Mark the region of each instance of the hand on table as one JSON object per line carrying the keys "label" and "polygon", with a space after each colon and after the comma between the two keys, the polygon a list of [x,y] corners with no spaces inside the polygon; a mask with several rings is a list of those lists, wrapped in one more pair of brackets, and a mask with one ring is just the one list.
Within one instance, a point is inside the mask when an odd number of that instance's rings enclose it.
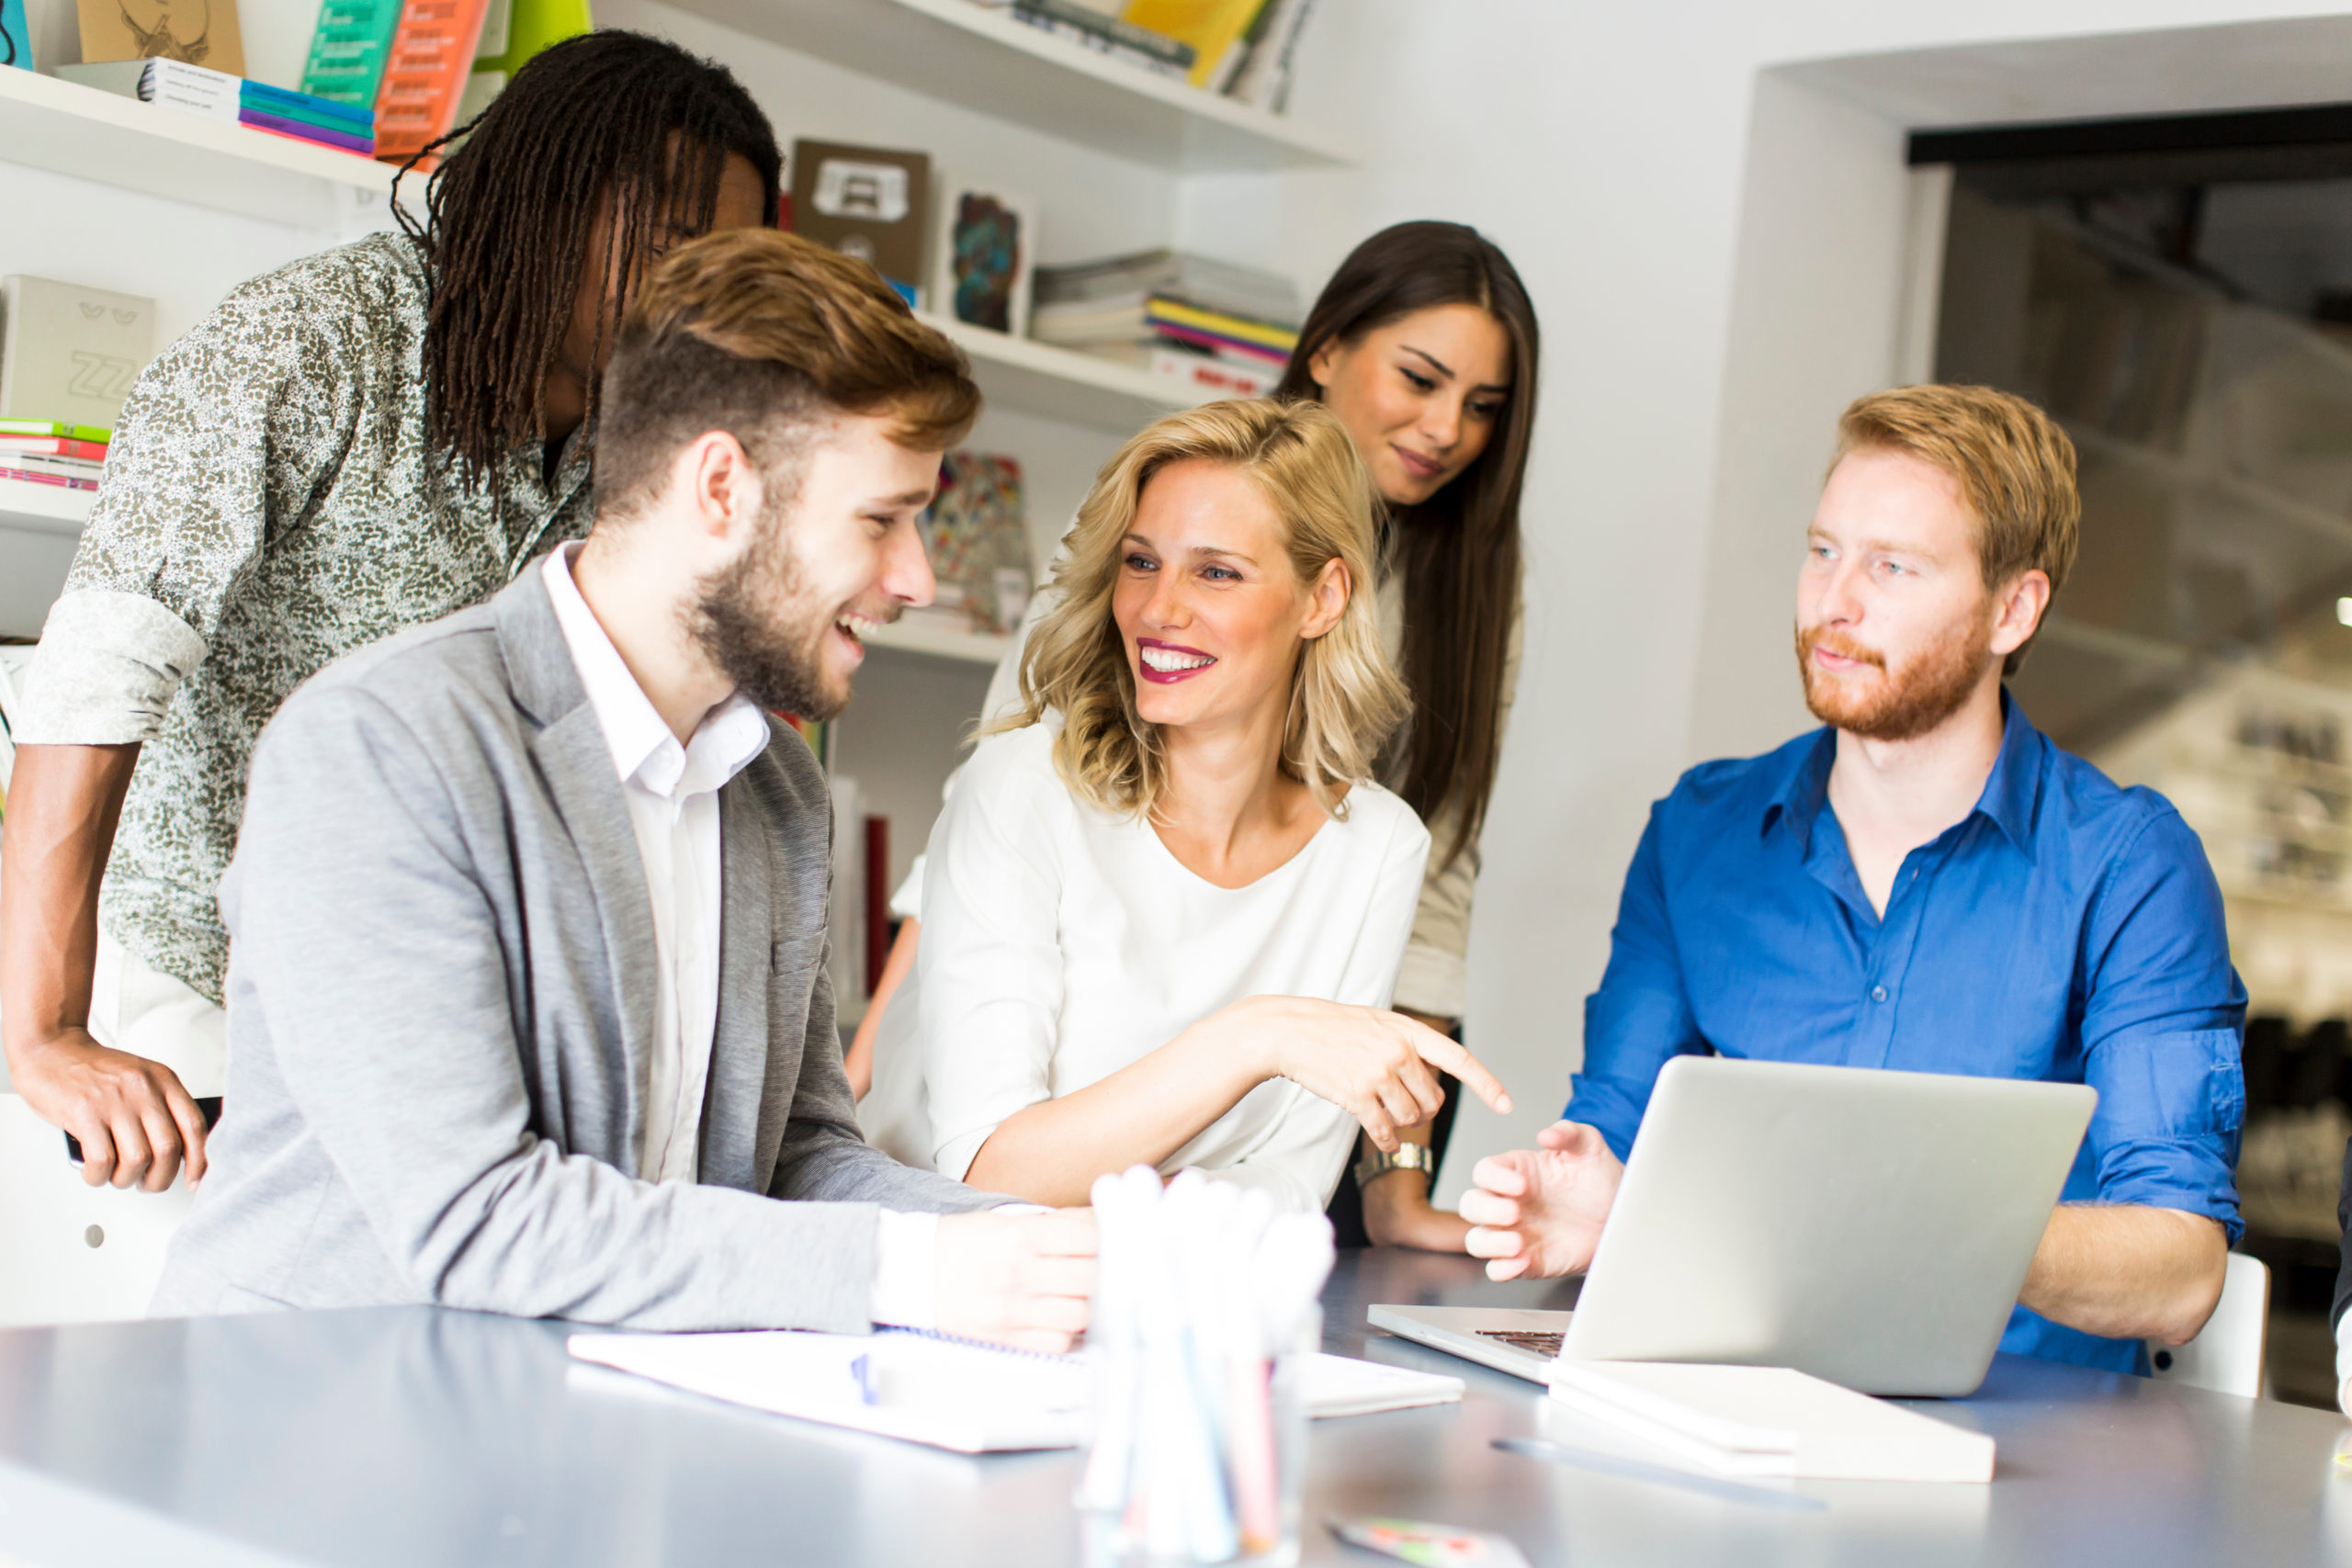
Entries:
{"label": "hand on table", "polygon": [[1302,998],[1256,996],[1223,1010],[1207,1022],[1240,1032],[1261,1055],[1267,1076],[1287,1078],[1354,1116],[1376,1148],[1394,1153],[1399,1126],[1418,1126],[1434,1116],[1444,1101],[1434,1067],[1450,1072],[1498,1112],[1509,1112],[1510,1098],[1486,1066],[1454,1040],[1399,1012]]}
{"label": "hand on table", "polygon": [[1064,1209],[1045,1213],[987,1212],[942,1216],[937,1228],[936,1279],[937,1326],[944,1333],[1053,1353],[1068,1352],[1087,1325],[1095,1275],[1096,1224],[1091,1209]]}
{"label": "hand on table", "polygon": [[1487,1258],[1489,1280],[1505,1280],[1525,1275],[1549,1277],[1582,1271],[1589,1265],[1624,1170],[1594,1127],[1563,1121],[1539,1134],[1539,1149],[1513,1151],[1480,1160],[1459,1206],[1462,1217],[1472,1224],[1465,1248],[1471,1255]]}
{"label": "hand on table", "polygon": [[85,1183],[160,1192],[169,1188],[184,1165],[191,1191],[205,1172],[205,1117],[175,1073],[162,1064],[102,1045],[83,1029],[68,1027],[48,1037],[18,1044],[9,1058],[12,1087],[37,1116],[74,1136],[82,1146]]}

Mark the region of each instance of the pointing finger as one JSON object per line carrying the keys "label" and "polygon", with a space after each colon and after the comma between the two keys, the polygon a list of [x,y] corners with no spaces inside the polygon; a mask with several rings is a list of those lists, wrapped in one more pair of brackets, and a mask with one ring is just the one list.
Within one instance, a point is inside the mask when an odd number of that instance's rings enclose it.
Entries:
{"label": "pointing finger", "polygon": [[1459,1043],[1422,1025],[1415,1024],[1414,1043],[1423,1058],[1453,1074],[1498,1113],[1509,1113],[1512,1106],[1511,1098],[1484,1064]]}

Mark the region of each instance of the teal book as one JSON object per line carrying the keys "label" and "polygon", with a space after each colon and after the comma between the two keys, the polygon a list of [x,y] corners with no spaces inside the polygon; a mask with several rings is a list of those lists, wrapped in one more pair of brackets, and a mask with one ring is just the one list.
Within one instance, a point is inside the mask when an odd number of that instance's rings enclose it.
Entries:
{"label": "teal book", "polygon": [[301,92],[334,103],[372,110],[402,8],[401,0],[322,0],[301,85]]}
{"label": "teal book", "polygon": [[24,0],[0,0],[0,66],[13,66],[30,71],[35,68]]}

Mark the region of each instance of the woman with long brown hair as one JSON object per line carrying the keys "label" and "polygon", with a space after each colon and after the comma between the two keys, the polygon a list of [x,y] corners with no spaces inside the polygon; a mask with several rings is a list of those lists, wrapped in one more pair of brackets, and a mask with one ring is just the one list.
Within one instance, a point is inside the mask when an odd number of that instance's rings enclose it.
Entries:
{"label": "woman with long brown hair", "polygon": [[[1429,824],[1433,840],[1418,911],[1393,1004],[1442,1032],[1458,1032],[1464,1008],[1464,956],[1480,856],[1478,840],[1495,778],[1520,657],[1521,552],[1519,511],[1533,417],[1540,341],[1536,316],[1515,268],[1494,243],[1466,225],[1417,220],[1390,227],[1363,242],[1338,268],[1310,311],[1277,395],[1318,400],[1347,426],[1389,507],[1377,592],[1383,635],[1410,693],[1411,716],[1386,750],[1379,777]],[[1467,1224],[1430,1206],[1430,1146],[1442,1148],[1452,1100],[1433,1122],[1403,1134],[1417,1152],[1388,1156],[1367,1146],[1333,1209],[1343,1243],[1351,1238],[1351,1186],[1361,1190],[1363,1233],[1370,1241],[1461,1251]]]}

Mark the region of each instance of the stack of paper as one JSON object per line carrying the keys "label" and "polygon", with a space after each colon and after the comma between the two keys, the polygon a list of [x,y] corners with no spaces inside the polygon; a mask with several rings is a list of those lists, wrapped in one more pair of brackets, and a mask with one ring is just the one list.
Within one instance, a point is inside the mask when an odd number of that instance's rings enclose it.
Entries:
{"label": "stack of paper", "polygon": [[1586,1416],[1609,1423],[1714,1472],[1728,1475],[1812,1479],[1987,1483],[1994,1476],[1995,1439],[1856,1393],[1790,1369],[1653,1363],[1561,1361],[1551,1371],[1551,1397]]}
{"label": "stack of paper", "polygon": [[[685,1335],[578,1334],[568,1340],[571,1356],[733,1404],[968,1453],[1076,1447],[1084,1440],[1091,1381],[1085,1358],[1046,1356],[904,1332],[861,1337],[792,1332],[748,1332]],[[1309,1360],[1305,1385],[1310,1415],[1346,1416],[1461,1400],[1462,1379],[1319,1354]]]}

